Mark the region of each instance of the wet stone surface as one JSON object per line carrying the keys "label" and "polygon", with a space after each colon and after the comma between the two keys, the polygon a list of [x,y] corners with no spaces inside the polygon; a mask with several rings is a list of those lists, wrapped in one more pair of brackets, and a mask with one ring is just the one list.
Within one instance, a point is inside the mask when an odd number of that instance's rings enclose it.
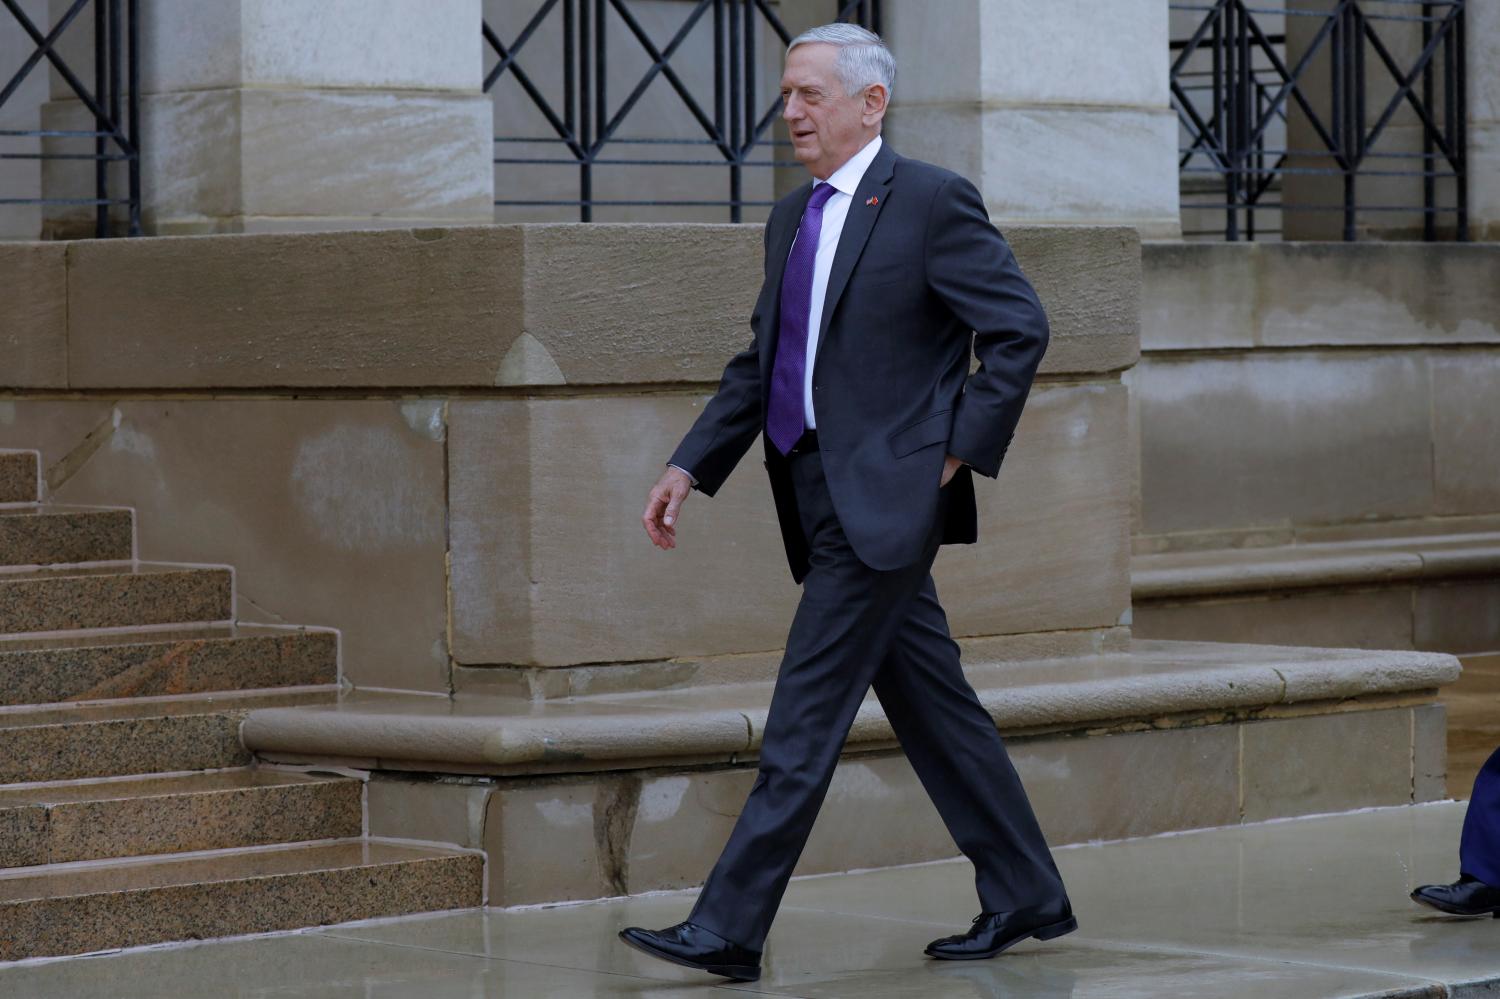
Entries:
{"label": "wet stone surface", "polygon": [[992,961],[937,963],[920,953],[929,940],[964,928],[975,906],[971,866],[961,861],[794,880],[767,943],[761,981],[736,985],[651,959],[621,945],[614,935],[623,925],[665,926],[687,915],[695,889],[585,904],[468,911],[334,926],[321,930],[0,968],[0,993],[38,997],[208,995],[472,997],[476,995],[689,997],[730,992],[809,997],[1131,997],[1136,996],[1271,997],[1452,996],[1482,993],[1485,982],[1500,982],[1500,921],[1450,918],[1411,904],[1406,895],[1414,885],[1455,878],[1457,839],[1465,805],[1452,802],[1367,811],[1067,848],[1056,853],[1082,927],[1078,933],[1045,943],[1028,941]]}

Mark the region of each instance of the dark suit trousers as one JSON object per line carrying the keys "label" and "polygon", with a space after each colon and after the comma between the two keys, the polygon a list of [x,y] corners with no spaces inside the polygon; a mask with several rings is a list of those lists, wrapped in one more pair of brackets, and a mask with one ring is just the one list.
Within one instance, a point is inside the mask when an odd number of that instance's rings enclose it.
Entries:
{"label": "dark suit trousers", "polygon": [[940,503],[921,559],[895,571],[876,571],[859,562],[841,528],[826,486],[820,453],[813,450],[788,457],[801,523],[810,547],[810,563],[769,708],[757,775],[740,816],[688,919],[752,950],[760,950],[825,795],[854,715],[872,684],[905,753],[959,848],[974,863],[980,905],[984,911],[1008,911],[1060,899],[1065,891],[1024,790],[995,727],[965,677],[929,572],[940,543],[945,503]]}
{"label": "dark suit trousers", "polygon": [[1500,887],[1500,749],[1496,749],[1482,767],[1475,781],[1463,826],[1460,852],[1461,872],[1473,876],[1494,887]]}

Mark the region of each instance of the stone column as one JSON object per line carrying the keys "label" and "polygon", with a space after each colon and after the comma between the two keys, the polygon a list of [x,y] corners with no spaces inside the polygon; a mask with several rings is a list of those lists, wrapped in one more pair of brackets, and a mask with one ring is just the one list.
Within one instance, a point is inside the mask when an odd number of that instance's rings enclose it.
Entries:
{"label": "stone column", "polygon": [[1500,241],[1500,3],[1479,1],[1468,4],[1466,15],[1466,48],[1469,199],[1470,238],[1477,240]]}
{"label": "stone column", "polygon": [[887,135],[901,153],[940,163],[967,176],[982,190],[995,221],[1034,224],[1127,224],[1149,239],[1179,236],[1177,124],[1169,103],[1168,7],[1159,0],[1012,0],[885,0],[885,29],[899,67]]}
{"label": "stone column", "polygon": [[[481,0],[154,0],[140,5],[144,225],[149,234],[183,234],[491,222],[493,218],[491,107],[482,87]],[[50,102],[41,109],[44,128],[92,127],[84,106],[54,72]],[[51,160],[43,170],[43,191],[64,197],[92,191],[92,163]],[[90,235],[90,207],[48,208],[43,223],[44,236],[60,237]],[[74,67],[91,68],[91,23],[76,23],[66,34],[65,56]],[[50,0],[53,21],[65,10],[67,0]]]}

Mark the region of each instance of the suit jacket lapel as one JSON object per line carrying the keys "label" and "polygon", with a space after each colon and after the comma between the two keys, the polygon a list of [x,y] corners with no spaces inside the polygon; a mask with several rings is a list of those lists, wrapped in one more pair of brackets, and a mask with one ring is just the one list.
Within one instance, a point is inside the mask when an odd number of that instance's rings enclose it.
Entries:
{"label": "suit jacket lapel", "polygon": [[[882,145],[863,176],[850,204],[830,271],[819,328],[814,366],[823,349],[830,320],[857,261],[886,202],[896,156],[888,142],[882,141]],[[874,205],[868,204],[872,198],[877,199]]]}

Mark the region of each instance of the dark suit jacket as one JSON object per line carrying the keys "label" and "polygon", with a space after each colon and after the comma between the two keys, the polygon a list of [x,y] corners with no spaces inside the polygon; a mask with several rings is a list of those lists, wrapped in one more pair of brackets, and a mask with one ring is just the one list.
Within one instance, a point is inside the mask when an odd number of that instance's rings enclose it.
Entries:
{"label": "dark suit jacket", "polygon": [[[920,557],[925,533],[936,514],[944,459],[949,452],[966,462],[944,489],[950,491],[943,543],[971,543],[978,537],[971,468],[989,477],[997,476],[1049,337],[1045,312],[972,183],[948,170],[898,155],[884,142],[852,198],[829,277],[813,371],[813,405],[825,478],[841,525],[859,560],[880,571],[905,566]],[[779,324],[782,273],[813,184],[809,182],[777,202],[765,228],[765,279],[751,318],[752,342],[728,362],[718,389],[669,461],[696,476],[696,488],[710,497],[721,486],[763,427]],[[765,439],[766,460],[789,564],[798,583],[806,576],[808,554],[784,457]],[[970,345],[981,365],[970,375]]]}

